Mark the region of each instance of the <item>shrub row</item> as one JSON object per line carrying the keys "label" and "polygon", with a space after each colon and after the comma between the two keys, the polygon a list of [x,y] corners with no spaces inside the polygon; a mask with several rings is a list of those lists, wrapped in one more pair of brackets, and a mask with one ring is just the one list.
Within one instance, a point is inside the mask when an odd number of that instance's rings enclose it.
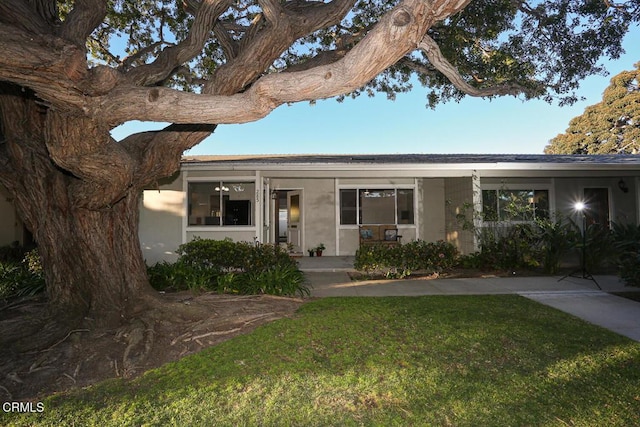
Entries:
{"label": "shrub row", "polygon": [[456,265],[457,259],[459,254],[455,246],[450,243],[442,241],[432,242],[417,240],[406,244],[398,245],[392,245],[377,244],[362,246],[357,250],[354,263],[356,269],[370,275],[383,275],[389,278],[402,278],[418,271],[428,274],[439,273]]}
{"label": "shrub row", "polygon": [[288,252],[279,246],[269,244],[255,245],[245,242],[234,242],[230,239],[214,240],[197,238],[180,246],[177,251],[179,258],[175,263],[162,262],[148,268],[149,279],[153,287],[159,290],[191,290],[198,291],[202,290],[236,294],[309,295],[309,290],[306,286],[303,273],[298,269],[296,261],[289,256]]}

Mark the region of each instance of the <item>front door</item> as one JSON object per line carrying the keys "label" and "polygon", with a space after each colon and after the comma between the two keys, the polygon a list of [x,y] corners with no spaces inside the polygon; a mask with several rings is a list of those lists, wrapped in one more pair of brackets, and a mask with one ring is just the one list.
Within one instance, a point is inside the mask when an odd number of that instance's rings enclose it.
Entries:
{"label": "front door", "polygon": [[293,252],[302,252],[303,239],[302,220],[302,190],[296,190],[294,191],[287,191],[287,243],[292,246]]}

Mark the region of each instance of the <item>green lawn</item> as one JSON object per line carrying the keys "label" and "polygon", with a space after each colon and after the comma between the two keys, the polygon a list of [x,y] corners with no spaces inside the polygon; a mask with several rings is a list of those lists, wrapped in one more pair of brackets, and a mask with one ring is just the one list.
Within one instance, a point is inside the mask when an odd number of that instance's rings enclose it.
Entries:
{"label": "green lawn", "polygon": [[278,320],[253,332],[154,371],[132,381],[111,380],[88,389],[46,399],[44,413],[28,416],[0,414],[0,424],[31,425],[123,426],[127,425],[224,426],[253,425],[276,426],[379,425],[490,426],[595,425],[622,426],[640,425],[640,344],[514,294],[497,296],[440,296],[384,298],[327,298],[304,305],[295,318]]}

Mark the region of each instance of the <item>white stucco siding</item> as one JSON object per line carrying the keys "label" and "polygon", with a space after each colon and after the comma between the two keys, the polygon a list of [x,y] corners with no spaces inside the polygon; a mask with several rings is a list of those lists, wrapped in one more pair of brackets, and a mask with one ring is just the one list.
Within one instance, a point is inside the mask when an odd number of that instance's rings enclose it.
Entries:
{"label": "white stucco siding", "polygon": [[164,260],[172,262],[178,258],[175,251],[182,242],[182,231],[184,214],[185,196],[183,190],[166,190],[145,190],[143,194],[140,212],[139,234],[142,251],[147,264],[152,265]]}
{"label": "white stucco siding", "polygon": [[473,231],[463,229],[463,226],[456,216],[466,214],[469,221],[473,221],[473,191],[472,178],[467,177],[461,178],[445,178],[444,199],[446,204],[445,211],[445,221],[446,227],[445,240],[453,243],[463,254],[474,252],[475,246]]}
{"label": "white stucco siding", "polygon": [[[421,187],[422,191],[422,203],[418,212],[421,229],[420,236],[420,240],[431,241],[443,240],[446,238],[445,215],[445,188],[444,179],[430,178],[432,179],[423,179]],[[403,237],[403,242],[408,242],[407,238]]]}

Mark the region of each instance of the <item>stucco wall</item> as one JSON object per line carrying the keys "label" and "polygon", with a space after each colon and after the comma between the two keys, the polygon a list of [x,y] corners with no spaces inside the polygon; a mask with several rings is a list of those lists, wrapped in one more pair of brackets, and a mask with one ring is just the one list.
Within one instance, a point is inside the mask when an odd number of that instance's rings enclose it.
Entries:
{"label": "stucco wall", "polygon": [[302,190],[302,227],[304,231],[302,248],[306,255],[306,249],[318,246],[322,242],[326,247],[324,254],[330,256],[336,255],[335,184],[335,179],[271,179],[271,188],[281,190]]}
{"label": "stucco wall", "polygon": [[570,218],[576,216],[573,207],[576,201],[580,201],[589,202],[583,200],[584,188],[605,188],[609,189],[609,201],[610,205],[611,221],[616,222],[638,224],[636,198],[637,191],[636,186],[636,180],[630,177],[625,178],[624,181],[628,188],[628,192],[624,192],[618,187],[619,177],[594,177],[592,178],[555,178],[556,196],[556,209]]}
{"label": "stucco wall", "polygon": [[152,265],[163,260],[174,262],[177,258],[175,251],[182,242],[182,232],[185,195],[181,190],[147,190],[143,192],[140,214],[139,231],[140,242],[144,257],[148,265]]}
{"label": "stucco wall", "polygon": [[472,221],[473,203],[473,189],[471,177],[463,177],[461,178],[446,178],[444,181],[444,199],[446,203],[445,210],[445,240],[454,244],[464,254],[474,252],[474,236],[472,231],[464,230],[462,225],[455,215],[466,214],[468,220]]}
{"label": "stucco wall", "polygon": [[[420,224],[420,239],[433,242],[446,239],[445,191],[445,180],[438,178],[422,179],[420,183],[422,197],[418,212]],[[403,242],[410,241],[403,238]]]}

